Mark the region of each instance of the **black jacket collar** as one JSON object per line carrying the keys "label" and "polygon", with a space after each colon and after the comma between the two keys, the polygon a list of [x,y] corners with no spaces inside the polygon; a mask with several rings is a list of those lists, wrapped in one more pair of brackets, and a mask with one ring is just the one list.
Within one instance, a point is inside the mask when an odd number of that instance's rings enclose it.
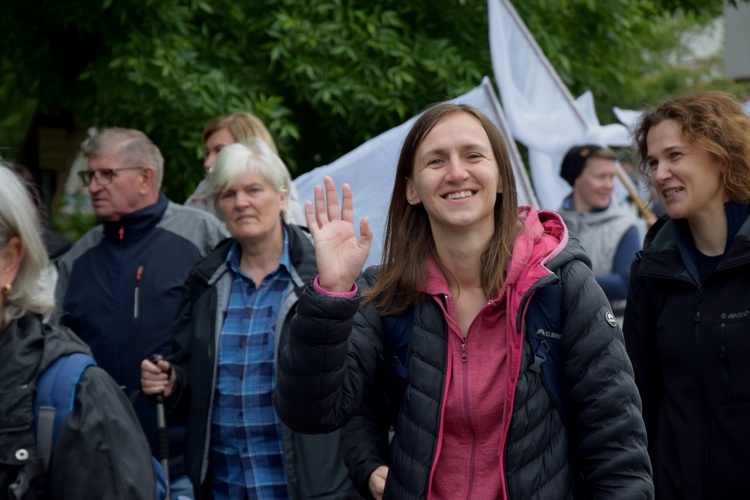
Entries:
{"label": "black jacket collar", "polygon": [[[644,248],[639,273],[643,274],[698,282],[695,261],[695,246],[686,221],[681,219],[660,219],[649,230],[644,241]],[[750,262],[750,205],[728,202],[724,207],[727,215],[728,233],[725,255],[718,269],[730,268]]]}
{"label": "black jacket collar", "polygon": [[[302,280],[307,283],[317,275],[317,270],[314,249],[307,228],[295,225],[289,225],[283,223],[289,238],[289,251],[291,264]],[[216,271],[223,266],[234,239],[228,238],[218,244],[210,254],[196,264],[190,274],[207,285],[214,279]]]}
{"label": "black jacket collar", "polygon": [[120,221],[110,222],[104,221],[103,226],[105,238],[117,242],[128,242],[138,240],[151,231],[159,222],[162,218],[167,208],[169,201],[163,193],[160,193],[158,201],[154,204],[121,217]]}

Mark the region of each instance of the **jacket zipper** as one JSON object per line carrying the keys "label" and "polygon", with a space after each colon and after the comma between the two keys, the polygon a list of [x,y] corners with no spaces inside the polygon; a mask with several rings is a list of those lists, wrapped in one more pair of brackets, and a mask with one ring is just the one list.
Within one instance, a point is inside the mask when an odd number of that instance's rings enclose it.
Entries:
{"label": "jacket zipper", "polygon": [[[127,321],[128,317],[123,317],[123,310],[125,287],[123,280],[123,271],[125,259],[124,255],[125,251],[125,227],[121,224],[118,231],[119,245],[116,260],[118,264],[116,273],[115,290],[115,305],[113,311],[113,318],[115,323],[112,330],[113,333],[110,348],[118,345],[119,339],[125,335],[124,330],[129,330],[128,325],[133,323]],[[119,374],[122,364],[121,362],[123,354],[115,352],[114,358],[115,370]],[[134,388],[127,388],[128,391]]]}
{"label": "jacket zipper", "polygon": [[473,495],[473,489],[475,478],[475,473],[477,446],[476,433],[471,416],[469,401],[469,393],[468,358],[466,352],[466,337],[464,335],[461,346],[463,379],[464,403],[464,410],[468,428],[471,436],[471,447],[470,464],[468,489],[466,498],[470,500]]}
{"label": "jacket zipper", "polygon": [[137,320],[140,316],[140,306],[141,282],[143,275],[143,271],[144,267],[141,263],[136,272],[136,280],[134,290],[134,301],[133,318]]}
{"label": "jacket zipper", "polygon": [[26,431],[30,429],[31,425],[29,424],[25,424],[27,425],[23,425],[7,427],[0,428],[0,434],[13,433]]}
{"label": "jacket zipper", "polygon": [[694,360],[698,377],[701,406],[702,427],[701,434],[701,470],[703,489],[702,498],[710,498],[712,490],[712,475],[709,469],[709,457],[710,437],[708,429],[709,416],[708,411],[708,405],[705,388],[705,381],[703,373],[701,359],[701,329],[700,325],[701,319],[702,288],[698,287],[696,292],[694,322],[694,337],[693,341],[694,353]]}
{"label": "jacket zipper", "polygon": [[731,388],[729,368],[727,356],[726,341],[726,324],[722,322],[720,326],[720,352],[719,354],[722,366],[723,378],[725,393],[725,399],[728,403],[733,404],[735,403],[732,393]]}
{"label": "jacket zipper", "polygon": [[[467,342],[467,334],[463,334],[460,347],[461,353],[461,367],[463,375],[463,394],[464,392],[463,402],[465,419],[471,436],[471,445],[469,479],[466,498],[469,500],[473,497],[473,490],[475,481],[476,467],[477,443],[476,433],[471,416],[471,410],[469,402],[469,384]],[[480,311],[477,316],[481,315],[490,302],[488,302]],[[449,296],[445,294],[446,310],[448,306]],[[469,327],[469,331],[476,320],[474,317]]]}

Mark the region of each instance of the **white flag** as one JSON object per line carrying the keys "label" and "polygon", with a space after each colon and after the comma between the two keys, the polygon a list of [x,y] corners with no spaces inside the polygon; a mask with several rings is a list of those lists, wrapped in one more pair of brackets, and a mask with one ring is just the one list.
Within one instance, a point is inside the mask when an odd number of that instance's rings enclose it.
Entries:
{"label": "white flag", "polygon": [[[531,179],[542,208],[556,210],[560,208],[563,198],[573,190],[559,175],[560,166],[565,153],[573,146],[588,143],[599,144],[603,146],[628,146],[628,130],[620,124],[600,126],[594,107],[593,95],[588,91],[575,101],[572,96],[508,0],[488,0],[489,34],[493,70],[503,104],[504,110],[514,137],[528,148]],[[621,200],[626,194],[625,188],[618,182],[614,197]]]}

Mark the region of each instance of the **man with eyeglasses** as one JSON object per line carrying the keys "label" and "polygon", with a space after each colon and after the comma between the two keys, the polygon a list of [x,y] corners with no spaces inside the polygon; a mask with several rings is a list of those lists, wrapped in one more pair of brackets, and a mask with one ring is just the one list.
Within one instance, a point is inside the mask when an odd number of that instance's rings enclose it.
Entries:
{"label": "man with eyeglasses", "polygon": [[[171,325],[182,295],[182,287],[193,264],[227,235],[224,226],[213,215],[171,202],[160,190],[164,171],[164,160],[159,150],[144,133],[133,129],[112,128],[103,130],[83,147],[89,167],[78,175],[89,193],[94,213],[102,223],[84,235],[60,261],[56,295],[56,319],[79,335],[92,349],[97,364],[106,370],[129,395],[140,388],[140,361],[154,354],[171,354]],[[192,487],[185,477],[182,461],[184,425],[170,421],[170,471],[174,486],[172,499],[182,494],[192,498]],[[156,456],[156,418],[151,406],[139,400],[135,406],[143,427],[152,444],[152,451]]]}

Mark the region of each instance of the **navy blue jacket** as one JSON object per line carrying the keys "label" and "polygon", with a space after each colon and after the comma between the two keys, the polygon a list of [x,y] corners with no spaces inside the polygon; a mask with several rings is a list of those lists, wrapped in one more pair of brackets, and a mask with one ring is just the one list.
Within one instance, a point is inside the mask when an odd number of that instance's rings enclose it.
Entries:
{"label": "navy blue jacket", "polygon": [[[91,349],[97,364],[107,371],[128,394],[140,389],[140,363],[154,353],[171,354],[171,325],[179,305],[184,283],[192,266],[226,235],[224,227],[213,215],[172,203],[162,193],[157,203],[122,217],[120,221],[104,223],[85,234],[61,259],[56,290],[56,320],[73,330]],[[151,422],[141,420],[147,435],[152,438]]]}

